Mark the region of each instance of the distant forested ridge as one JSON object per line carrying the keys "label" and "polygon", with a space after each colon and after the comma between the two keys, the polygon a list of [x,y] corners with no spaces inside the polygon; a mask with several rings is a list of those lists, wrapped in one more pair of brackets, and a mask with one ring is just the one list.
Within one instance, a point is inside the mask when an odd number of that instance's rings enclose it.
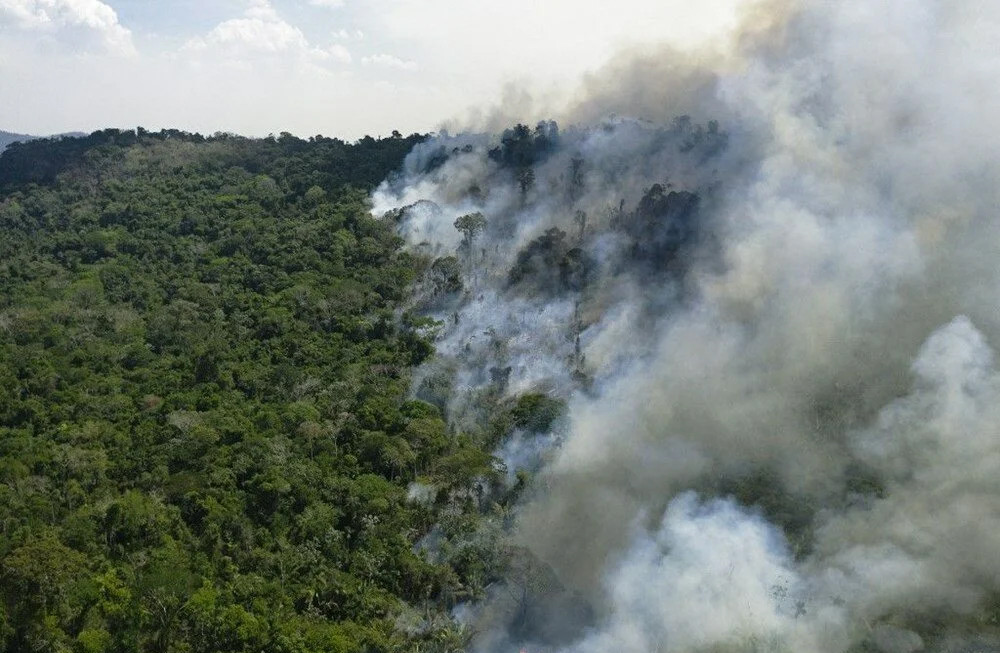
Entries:
{"label": "distant forested ridge", "polygon": [[[370,217],[367,192],[396,168],[422,135],[362,139],[353,143],[323,137],[255,139],[139,130],[15,143],[0,156],[0,651],[447,651],[462,646],[463,634],[446,615],[456,601],[482,591],[484,563],[476,550],[431,559],[417,546],[433,527],[437,542],[475,529],[474,480],[493,473],[493,459],[469,439],[449,433],[437,407],[409,399],[410,369],[433,353],[419,321],[399,309],[411,283],[429,263],[403,251],[392,224]],[[412,488],[432,486],[443,490],[415,501]]]}
{"label": "distant forested ridge", "polygon": [[[8,132],[0,130],[0,152],[15,142],[25,142],[33,140],[37,140],[44,137]],[[72,138],[83,137],[87,135],[79,132],[67,132],[69,133],[59,134],[48,138],[51,139]]]}
{"label": "distant forested ridge", "polygon": [[7,147],[14,142],[31,140],[35,138],[35,137],[27,135],[8,132],[0,130],[0,153]]}

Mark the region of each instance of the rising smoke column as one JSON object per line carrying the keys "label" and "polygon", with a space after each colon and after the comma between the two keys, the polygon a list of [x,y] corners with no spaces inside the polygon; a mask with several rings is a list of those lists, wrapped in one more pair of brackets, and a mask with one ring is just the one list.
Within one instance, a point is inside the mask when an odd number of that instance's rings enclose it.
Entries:
{"label": "rising smoke column", "polygon": [[[665,51],[624,57],[585,83],[584,94],[565,114],[574,128],[538,127],[519,149],[489,136],[444,137],[412,154],[405,176],[376,194],[378,210],[428,201],[395,214],[411,244],[440,256],[453,255],[466,289],[452,293],[426,290],[424,304],[446,322],[438,363],[453,374],[446,407],[454,424],[474,423],[477,393],[543,390],[568,400],[566,421],[533,459],[542,468],[521,510],[514,537],[593,609],[587,618],[568,610],[558,639],[501,626],[482,639],[483,648],[527,644],[566,651],[701,651],[1000,650],[997,626],[1000,585],[1000,383],[992,352],[1000,341],[999,131],[1000,61],[993,39],[1000,25],[1000,5],[970,0],[809,1],[756,4],[730,55],[710,61]],[[481,212],[488,224],[470,243],[451,227],[458,216]],[[521,435],[515,451],[540,442]],[[603,118],[613,112],[642,119]]]}

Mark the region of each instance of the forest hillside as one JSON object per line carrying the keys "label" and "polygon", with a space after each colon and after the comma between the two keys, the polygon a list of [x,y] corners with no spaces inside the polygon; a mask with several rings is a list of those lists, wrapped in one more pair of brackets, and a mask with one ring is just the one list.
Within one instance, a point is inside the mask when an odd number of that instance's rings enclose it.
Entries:
{"label": "forest hillside", "polygon": [[[407,399],[410,369],[433,352],[417,321],[398,309],[408,287],[428,263],[402,251],[393,225],[371,218],[367,195],[424,137],[417,135],[345,142],[322,137],[254,139],[139,130],[12,144],[0,158],[0,651],[353,651],[442,650],[460,645],[462,634],[446,615],[458,596],[478,584],[476,563],[431,562],[413,546],[447,513],[456,530],[476,516],[468,497],[471,480],[491,470],[492,458],[463,437],[449,437],[436,406]],[[435,502],[413,502],[406,490],[419,475],[451,490]]]}

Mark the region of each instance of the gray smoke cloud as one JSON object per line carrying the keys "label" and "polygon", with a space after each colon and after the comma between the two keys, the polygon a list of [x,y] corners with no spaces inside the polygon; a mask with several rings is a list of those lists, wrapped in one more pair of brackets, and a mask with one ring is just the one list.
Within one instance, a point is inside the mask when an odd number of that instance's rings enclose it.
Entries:
{"label": "gray smoke cloud", "polygon": [[[536,391],[567,401],[566,415],[541,433],[518,430],[497,446],[508,467],[537,470],[508,539],[551,573],[560,589],[520,593],[532,606],[485,605],[477,645],[483,650],[644,651],[1000,651],[1000,381],[992,353],[1000,339],[1000,159],[1000,52],[995,47],[1000,5],[979,0],[800,1],[756,4],[728,55],[699,56],[672,52],[631,53],[592,77],[561,116],[568,129],[548,124],[503,135],[440,136],[413,151],[402,176],[383,185],[373,198],[377,213],[390,211],[411,246],[438,258],[414,299],[417,307],[442,321],[438,357],[419,372],[414,392],[442,404],[456,429],[476,429],[489,406]],[[486,222],[467,238],[452,226],[460,216],[477,213]]]}

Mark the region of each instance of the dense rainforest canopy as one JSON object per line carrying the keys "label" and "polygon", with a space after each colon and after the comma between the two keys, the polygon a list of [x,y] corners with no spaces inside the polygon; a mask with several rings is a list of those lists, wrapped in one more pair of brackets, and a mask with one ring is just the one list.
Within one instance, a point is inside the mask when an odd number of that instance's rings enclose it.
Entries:
{"label": "dense rainforest canopy", "polygon": [[[454,650],[465,636],[447,615],[456,601],[483,591],[490,556],[467,544],[448,553],[448,537],[476,529],[475,481],[494,472],[494,461],[474,439],[449,432],[436,406],[408,399],[409,371],[434,351],[414,318],[400,309],[409,284],[429,268],[429,261],[402,251],[392,224],[370,217],[367,192],[395,169],[421,136],[360,140],[216,137],[140,130],[13,144],[0,157],[0,651],[335,651]],[[412,499],[418,478],[445,490],[429,500]],[[432,529],[442,543],[432,558],[417,546]]]}

